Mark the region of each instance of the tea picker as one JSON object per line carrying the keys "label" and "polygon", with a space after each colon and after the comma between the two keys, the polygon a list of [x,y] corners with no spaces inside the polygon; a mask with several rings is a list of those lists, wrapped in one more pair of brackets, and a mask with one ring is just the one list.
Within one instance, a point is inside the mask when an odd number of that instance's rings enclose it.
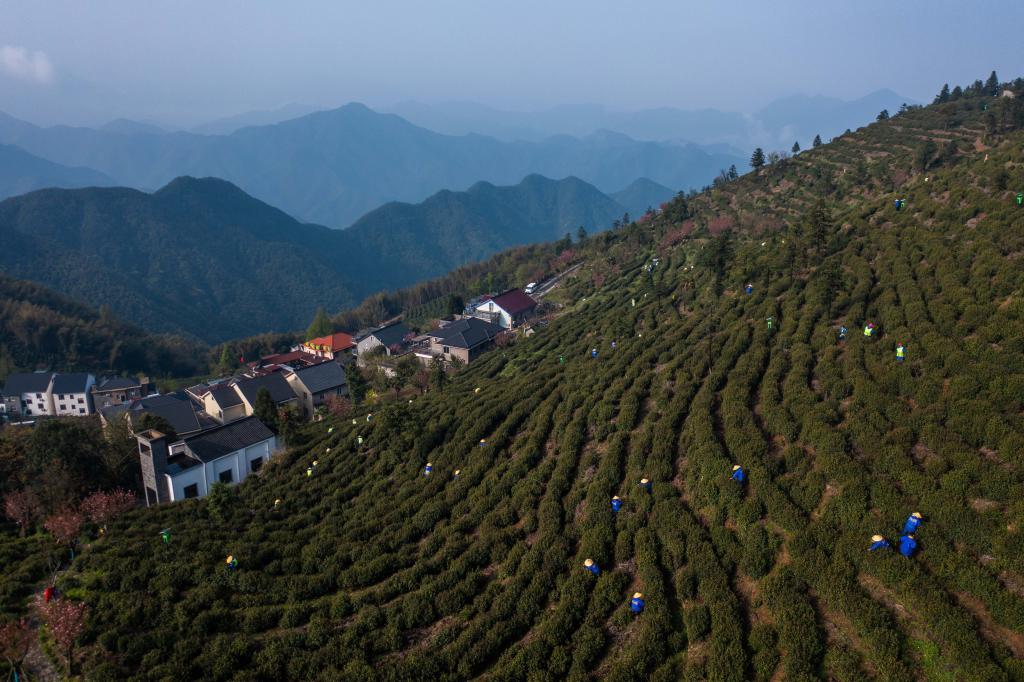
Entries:
{"label": "tea picker", "polygon": [[876,534],[871,537],[872,542],[867,551],[875,551],[881,549],[888,549],[892,547],[888,540],[881,535]]}

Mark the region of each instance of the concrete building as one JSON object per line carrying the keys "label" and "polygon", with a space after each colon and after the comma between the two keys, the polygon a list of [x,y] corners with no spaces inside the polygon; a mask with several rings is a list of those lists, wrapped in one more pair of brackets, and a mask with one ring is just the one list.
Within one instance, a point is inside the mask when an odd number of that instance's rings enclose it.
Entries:
{"label": "concrete building", "polygon": [[338,362],[328,361],[319,364],[285,373],[285,378],[298,398],[303,408],[305,416],[310,417],[315,414],[315,410],[331,396],[348,396],[348,389],[344,370]]}
{"label": "concrete building", "polygon": [[91,391],[96,379],[92,374],[84,373],[60,374],[49,372],[37,372],[35,373],[17,373],[9,375],[2,392],[3,396],[4,410],[12,419],[31,419],[42,416],[85,416],[94,412]]}
{"label": "concrete building", "polygon": [[472,312],[474,316],[499,325],[506,329],[512,328],[528,319],[534,312],[537,306],[536,301],[518,288],[508,290],[497,296],[483,300],[476,304]]}
{"label": "concrete building", "polygon": [[105,408],[129,402],[150,395],[155,392],[155,386],[146,378],[139,379],[113,376],[101,378],[92,388],[92,400],[95,411],[100,412]]}
{"label": "concrete building", "polygon": [[249,475],[258,471],[273,455],[277,449],[277,441],[272,431],[254,417],[248,417],[171,443],[171,437],[156,430],[143,431],[137,435],[145,498],[147,506],[206,496],[215,483],[233,484],[241,482]]}
{"label": "concrete building", "polygon": [[440,357],[449,362],[456,358],[467,364],[493,345],[497,336],[505,331],[497,324],[474,317],[469,317],[449,322],[423,336],[429,337],[429,357]]}

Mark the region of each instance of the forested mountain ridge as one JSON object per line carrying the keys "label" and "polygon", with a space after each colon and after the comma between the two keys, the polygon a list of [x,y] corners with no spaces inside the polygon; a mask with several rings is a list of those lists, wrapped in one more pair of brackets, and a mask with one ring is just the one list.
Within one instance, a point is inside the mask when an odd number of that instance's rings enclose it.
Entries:
{"label": "forested mountain ridge", "polygon": [[482,182],[465,192],[442,192],[418,205],[390,204],[370,213],[348,231],[301,223],[223,180],[180,178],[152,194],[121,188],[40,191],[0,202],[0,234],[6,245],[0,252],[0,271],[14,277],[34,280],[96,306],[108,305],[115,314],[153,331],[185,333],[210,342],[271,331],[293,331],[305,327],[318,306],[334,312],[352,306],[374,292],[413,285],[514,246],[555,240],[583,225],[590,233],[608,228],[626,209],[576,177],[557,181],[531,175],[516,186],[499,187]]}
{"label": "forested mountain ridge", "polygon": [[203,355],[205,349],[193,342],[178,338],[153,335],[113,318],[107,309],[97,311],[31,282],[19,281],[0,275],[0,384],[10,372],[43,369],[65,372],[84,371],[94,373],[146,374],[155,378],[165,376],[192,376],[206,371]]}
{"label": "forested mountain ridge", "polygon": [[393,114],[381,114],[355,102],[332,110],[316,112],[278,123],[243,128],[228,135],[199,135],[182,132],[159,134],[128,134],[64,126],[42,128],[0,113],[0,143],[15,144],[40,157],[68,165],[85,166],[102,171],[124,185],[145,190],[155,189],[182,175],[221,177],[241,187],[244,191],[299,218],[337,228],[348,227],[357,217],[390,201],[421,201],[442,189],[461,190],[479,181],[510,185],[535,172],[550,177],[577,176],[605,191],[616,191],[639,177],[648,177],[664,185],[682,189],[704,186],[723,168],[743,162],[736,155],[675,144],[635,141],[623,135],[593,134],[580,138],[557,136],[537,142],[507,142],[480,135],[445,135],[414,125]]}
{"label": "forested mountain ridge", "polygon": [[[1017,492],[1023,484],[1024,290],[1024,211],[1014,200],[1024,181],[1024,88],[1015,100],[971,90],[962,99],[904,113],[704,193],[674,200],[659,217],[589,238],[577,251],[586,264],[554,298],[566,306],[548,328],[479,359],[438,390],[311,425],[293,439],[290,450],[229,495],[126,514],[83,552],[59,586],[91,606],[80,659],[87,677],[176,678],[503,679],[716,680],[1016,680],[1024,676],[1024,508]],[[914,556],[867,549],[875,532],[894,542],[911,511],[923,514]],[[629,613],[635,591],[647,601],[642,615]],[[742,485],[729,475],[736,464],[748,473]],[[582,567],[589,557],[601,568],[597,577]],[[895,345],[906,344],[906,361],[896,362]],[[159,531],[171,527],[170,543],[160,544]]]}

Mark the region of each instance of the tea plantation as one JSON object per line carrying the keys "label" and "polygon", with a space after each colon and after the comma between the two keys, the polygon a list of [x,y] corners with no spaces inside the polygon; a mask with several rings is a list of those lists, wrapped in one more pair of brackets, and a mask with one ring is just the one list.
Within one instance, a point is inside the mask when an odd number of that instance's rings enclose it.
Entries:
{"label": "tea plantation", "polygon": [[[307,427],[276,461],[228,495],[125,514],[83,550],[59,583],[67,598],[82,599],[91,609],[79,652],[85,679],[583,680],[1024,680],[1024,209],[1015,202],[1024,182],[1024,89],[1015,98],[973,97],[908,111],[699,194],[675,199],[662,213],[586,241],[584,268],[558,292],[565,307],[536,334],[482,357],[440,389],[406,402],[364,407],[354,420],[333,418]],[[923,516],[911,558],[895,551],[904,520],[914,511]],[[894,548],[868,552],[873,534],[885,535]],[[21,540],[8,555],[32,557],[32,547]],[[643,593],[643,613],[629,610],[635,592]],[[747,474],[742,484],[731,477],[734,464]],[[583,567],[588,557],[601,569],[596,576]]]}

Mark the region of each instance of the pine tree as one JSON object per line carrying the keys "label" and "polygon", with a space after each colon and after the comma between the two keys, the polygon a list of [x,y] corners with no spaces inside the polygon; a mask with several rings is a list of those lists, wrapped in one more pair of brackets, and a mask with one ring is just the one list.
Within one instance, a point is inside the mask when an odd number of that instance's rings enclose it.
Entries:
{"label": "pine tree", "polygon": [[349,397],[353,404],[360,404],[365,398],[368,386],[365,377],[355,362],[350,362],[344,369],[347,384],[349,393]]}
{"label": "pine tree", "polygon": [[936,97],[934,101],[936,104],[949,102],[950,98],[950,89],[947,82],[942,88],[939,93]]}
{"label": "pine tree", "polygon": [[766,161],[764,151],[759,147],[754,150],[754,151],[751,157],[750,162],[751,167],[757,170],[764,166]]}
{"label": "pine tree", "polygon": [[580,225],[577,230],[576,237],[577,235],[577,242],[580,243],[584,241],[587,237],[587,233],[584,226]]}
{"label": "pine tree", "polygon": [[801,149],[798,141],[795,141],[791,149],[791,153],[795,154],[799,153]]}
{"label": "pine tree", "polygon": [[277,426],[277,408],[269,392],[266,388],[261,388],[257,391],[253,407],[254,414],[257,418],[270,428],[276,430]]}
{"label": "pine tree", "polygon": [[963,95],[963,91],[961,86],[957,85],[953,89],[951,93],[951,101],[955,101],[961,99]]}
{"label": "pine tree", "polygon": [[812,143],[812,147],[816,148],[822,145],[822,141],[820,135],[821,134],[816,134],[814,138]]}
{"label": "pine tree", "polygon": [[306,341],[311,339],[329,335],[333,333],[333,325],[330,319],[327,315],[323,307],[319,307],[317,310],[313,320],[306,332]]}
{"label": "pine tree", "polygon": [[735,164],[732,164],[727,172],[727,176],[730,181],[738,179],[738,172]]}
{"label": "pine tree", "polygon": [[995,70],[993,70],[985,83],[984,88],[986,93],[991,96],[995,96],[999,95],[1000,83]]}
{"label": "pine tree", "polygon": [[229,344],[224,344],[218,364],[219,369],[224,373],[230,372],[235,366],[235,359],[230,347]]}
{"label": "pine tree", "polygon": [[884,109],[877,115],[876,120],[879,121],[884,121],[889,119],[890,115],[887,109]]}

